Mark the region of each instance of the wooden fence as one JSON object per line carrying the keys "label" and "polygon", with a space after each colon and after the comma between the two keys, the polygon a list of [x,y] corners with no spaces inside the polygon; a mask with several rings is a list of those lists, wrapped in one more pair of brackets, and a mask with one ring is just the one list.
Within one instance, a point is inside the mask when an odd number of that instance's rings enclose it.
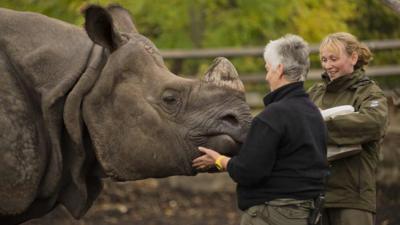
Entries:
{"label": "wooden fence", "polygon": [[[202,59],[213,58],[221,56],[229,58],[246,57],[262,57],[264,46],[260,47],[234,48],[205,49],[181,50],[162,50],[161,53],[163,57],[174,61],[175,68],[179,68],[182,64],[184,60],[191,59]],[[400,42],[399,38],[394,40],[381,40],[365,41],[364,43],[374,52],[381,51],[400,50]],[[382,66],[369,67],[367,71],[367,76],[377,76],[400,75],[400,65],[384,65]],[[256,73],[254,74],[241,74],[241,78],[243,82],[248,83],[260,82],[264,80],[266,74],[262,73]],[[312,80],[319,79],[320,75],[322,71],[318,69],[311,69],[308,79]],[[318,44],[310,44],[311,54],[318,54]]]}

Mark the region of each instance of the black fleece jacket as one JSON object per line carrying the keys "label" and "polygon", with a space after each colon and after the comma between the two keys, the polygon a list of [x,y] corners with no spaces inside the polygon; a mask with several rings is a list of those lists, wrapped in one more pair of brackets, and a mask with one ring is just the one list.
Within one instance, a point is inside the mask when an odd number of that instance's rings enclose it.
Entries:
{"label": "black fleece jacket", "polygon": [[240,209],[245,210],[252,206],[262,204],[267,201],[279,198],[312,199],[324,190],[323,178],[328,174],[328,164],[326,154],[326,143],[327,131],[323,120],[318,108],[312,103],[303,87],[303,82],[295,82],[281,87],[267,95],[264,99],[265,109],[253,119],[247,138],[238,155],[232,158],[229,162],[227,168],[228,173],[237,184],[238,205]]}

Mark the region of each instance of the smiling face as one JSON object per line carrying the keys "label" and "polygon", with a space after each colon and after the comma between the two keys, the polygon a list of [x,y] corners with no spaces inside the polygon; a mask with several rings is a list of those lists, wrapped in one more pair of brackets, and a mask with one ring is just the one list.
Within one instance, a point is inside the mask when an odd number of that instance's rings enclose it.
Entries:
{"label": "smiling face", "polygon": [[359,56],[354,52],[350,54],[347,53],[343,44],[339,42],[337,43],[331,43],[321,47],[320,52],[320,58],[322,67],[326,72],[332,81],[342,76],[351,74],[354,70],[354,66],[357,62]]}

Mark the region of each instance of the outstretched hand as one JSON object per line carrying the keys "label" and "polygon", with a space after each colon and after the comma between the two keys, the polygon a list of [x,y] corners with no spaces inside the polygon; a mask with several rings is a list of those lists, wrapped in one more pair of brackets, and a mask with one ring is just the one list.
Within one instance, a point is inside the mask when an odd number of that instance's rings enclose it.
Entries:
{"label": "outstretched hand", "polygon": [[192,161],[192,166],[197,169],[200,170],[209,169],[215,165],[215,162],[218,157],[222,155],[220,154],[214,150],[203,147],[198,147],[199,151],[203,152],[205,154],[197,158]]}
{"label": "outstretched hand", "polygon": [[196,168],[196,169],[200,171],[203,170],[208,170],[208,171],[213,167],[215,166],[219,171],[225,171],[227,167],[227,165],[230,159],[229,157],[222,155],[214,150],[202,147],[198,147],[199,151],[203,152],[205,154],[197,158],[192,161],[192,166]]}

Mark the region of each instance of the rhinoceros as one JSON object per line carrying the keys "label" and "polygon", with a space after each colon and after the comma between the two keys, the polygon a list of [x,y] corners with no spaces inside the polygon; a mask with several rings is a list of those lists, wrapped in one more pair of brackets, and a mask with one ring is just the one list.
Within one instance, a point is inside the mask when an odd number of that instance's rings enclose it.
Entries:
{"label": "rhinoceros", "polygon": [[35,13],[0,9],[0,199],[0,224],[16,224],[48,213],[58,205],[63,205],[73,217],[80,218],[86,213],[101,190],[101,179],[108,176],[117,181],[129,181],[178,175],[194,175],[199,172],[190,167],[192,159],[199,156],[197,146],[206,146],[217,149],[224,154],[235,154],[244,140],[251,120],[249,107],[246,103],[242,85],[232,64],[224,58],[218,58],[203,79],[189,79],[175,75],[168,70],[158,49],[149,39],[138,33],[128,11],[118,6],[103,7],[91,5],[86,8],[84,29]]}

